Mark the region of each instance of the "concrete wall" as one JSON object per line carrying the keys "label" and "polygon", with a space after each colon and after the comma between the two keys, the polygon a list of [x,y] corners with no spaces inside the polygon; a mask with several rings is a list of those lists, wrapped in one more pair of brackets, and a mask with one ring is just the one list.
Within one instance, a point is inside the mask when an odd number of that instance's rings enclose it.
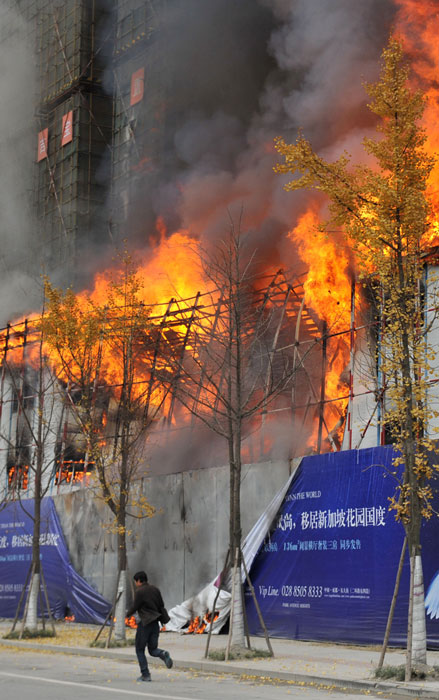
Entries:
{"label": "concrete wall", "polygon": [[[128,538],[128,556],[130,573],[143,569],[147,571],[150,580],[162,589],[166,605],[170,608],[196,593],[217,575],[223,566],[228,544],[229,495],[229,481],[228,466],[142,479],[141,490],[158,512],[153,518],[131,521],[132,532]],[[54,497],[73,565],[84,578],[109,600],[113,598],[117,568],[116,536],[103,527],[103,522],[108,519],[108,507],[91,496],[90,491],[82,489]],[[283,486],[291,472],[291,463],[279,461],[244,466],[242,480],[242,528],[245,536],[278,490]]]}

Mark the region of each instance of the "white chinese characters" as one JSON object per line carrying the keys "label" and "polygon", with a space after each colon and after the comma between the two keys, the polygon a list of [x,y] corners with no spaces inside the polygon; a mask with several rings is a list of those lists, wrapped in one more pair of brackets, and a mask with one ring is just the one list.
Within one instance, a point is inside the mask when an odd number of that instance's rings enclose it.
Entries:
{"label": "white chinese characters", "polygon": [[326,510],[304,511],[301,516],[301,526],[302,530],[344,527],[356,527],[385,526],[385,518],[386,510],[381,506],[373,507],[366,507],[342,509],[337,509],[336,511]]}

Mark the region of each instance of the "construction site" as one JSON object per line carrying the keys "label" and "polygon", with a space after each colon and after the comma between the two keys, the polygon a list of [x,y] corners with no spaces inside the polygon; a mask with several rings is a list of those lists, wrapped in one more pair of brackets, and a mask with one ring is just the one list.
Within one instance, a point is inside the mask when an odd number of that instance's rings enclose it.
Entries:
{"label": "construction site", "polygon": [[[221,302],[205,291],[206,282],[199,279],[199,287],[175,276],[172,264],[175,255],[184,256],[184,245],[191,237],[176,239],[165,216],[154,216],[151,207],[144,202],[178,167],[178,154],[171,149],[175,128],[186,109],[176,85],[177,74],[166,47],[166,2],[68,2],[61,5],[41,1],[12,3],[10,21],[3,24],[4,35],[11,35],[11,26],[33,46],[36,56],[34,142],[38,145],[32,168],[33,210],[39,248],[32,250],[32,266],[39,259],[41,273],[79,289],[91,273],[90,258],[101,255],[105,265],[127,231],[130,246],[145,246],[142,273],[148,275],[144,297],[153,325],[161,331],[150,336],[144,352],[151,357],[152,373],[160,374],[171,334],[176,332],[183,354],[193,342],[191,335],[204,316],[212,319],[220,313]],[[244,448],[248,461],[266,460],[273,453],[290,459],[306,452],[340,449],[344,440],[352,446],[352,434],[344,438],[347,404],[352,395],[351,357],[360,310],[355,311],[354,283],[347,279],[342,299],[336,298],[333,321],[321,317],[305,300],[306,273],[276,268],[272,262],[266,270],[259,264],[256,283],[263,304],[269,309],[266,320],[270,353],[287,353],[295,374],[275,403],[267,407],[256,439],[253,425]],[[36,352],[31,348],[39,341],[34,313],[16,323],[12,320],[3,330],[0,353],[4,360],[0,403],[4,436],[1,459],[7,470],[9,487],[27,484],[26,468],[32,456],[32,441],[22,419],[18,396],[25,397],[27,407],[36,403],[35,370],[30,359]],[[165,436],[156,435],[160,464],[156,469],[151,455],[144,463],[152,473],[221,464],[226,454],[216,442],[211,454],[200,446],[199,426],[181,416],[174,382],[159,421]],[[50,477],[53,489],[80,483],[93,466],[87,463],[65,400],[61,400],[50,450],[54,466]],[[163,445],[168,445],[170,439],[191,445],[186,459],[163,466]],[[164,235],[167,239],[169,261],[165,264],[159,248]],[[18,378],[12,387],[7,375],[8,364],[13,362]],[[280,424],[287,437],[271,437],[271,426]],[[225,95],[232,108],[234,97]],[[160,282],[151,279],[153,271]]]}
{"label": "construction site", "polygon": [[[326,207],[320,198],[283,192],[284,179],[273,173],[277,158],[272,139],[295,133],[302,119],[323,152],[334,153],[347,143],[357,149],[360,133],[373,125],[363,114],[364,98],[348,91],[364,62],[368,80],[377,76],[380,51],[400,3],[388,0],[377,36],[361,33],[349,9],[346,31],[360,32],[361,53],[338,67],[339,88],[329,99],[323,78],[309,78],[291,46],[300,46],[301,19],[313,35],[315,20],[264,2],[216,0],[212,3],[142,0],[7,0],[0,15],[0,59],[19,49],[24,56],[6,87],[22,83],[20,95],[0,119],[0,147],[7,158],[19,154],[2,197],[7,215],[1,227],[3,276],[0,339],[0,498],[7,503],[31,498],[34,463],[42,459],[44,494],[54,499],[74,568],[106,598],[112,599],[118,552],[115,531],[101,527],[107,518],[105,499],[95,497],[95,479],[100,467],[89,441],[99,439],[103,453],[117,453],[121,432],[125,374],[116,365],[115,339],[127,317],[148,319],[136,341],[134,376],[137,424],[142,423],[133,474],[137,491],[156,511],[154,517],[131,521],[127,547],[129,568],[148,568],[152,579],[171,571],[165,582],[170,607],[194,594],[222,569],[227,540],[228,476],[227,409],[227,355],[219,355],[230,309],[232,277],[214,275],[214,254],[229,236],[245,239],[246,299],[242,306],[244,389],[251,395],[242,423],[242,522],[245,535],[305,456],[391,445],[393,427],[386,422],[386,377],[376,356],[383,324],[376,299],[356,275],[355,256],[336,231],[332,238],[320,230]],[[98,359],[86,391],[58,348],[46,340],[47,287],[73,290],[79,316],[97,308],[105,310],[105,331],[111,341],[97,341]],[[112,315],[128,257],[141,284],[130,312]],[[422,290],[425,320],[435,319],[435,245],[426,255]],[[92,438],[83,432],[85,393],[95,422]],[[364,8],[369,22],[376,16],[372,0]],[[432,403],[437,402],[436,380],[428,388]],[[434,345],[438,329],[433,320],[428,329]]]}

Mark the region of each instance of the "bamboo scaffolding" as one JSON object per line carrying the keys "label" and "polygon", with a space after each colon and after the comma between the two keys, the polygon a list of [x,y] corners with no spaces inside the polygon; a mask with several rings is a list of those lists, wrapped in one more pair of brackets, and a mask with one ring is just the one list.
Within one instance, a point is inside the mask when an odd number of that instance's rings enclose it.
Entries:
{"label": "bamboo scaffolding", "polygon": [[267,407],[266,405],[269,392],[269,382],[271,374],[271,367],[276,348],[284,318],[291,290],[288,286],[285,296],[277,326],[274,335],[269,355],[269,362],[267,369],[265,383],[265,391],[264,402],[262,407],[261,424],[261,434],[260,438],[261,444],[261,454],[263,453],[264,447],[264,440],[265,424],[267,412]]}
{"label": "bamboo scaffolding", "polygon": [[319,421],[318,430],[317,451],[320,455],[321,449],[322,437],[323,417],[325,398],[325,380],[326,376],[327,354],[327,326],[324,320],[322,327],[322,356],[321,389],[321,393],[319,409]]}
{"label": "bamboo scaffolding", "polygon": [[[366,391],[355,393],[352,378],[353,370],[352,359],[357,333],[377,326],[375,321],[358,327],[352,319],[348,328],[334,332],[318,330],[312,313],[305,307],[302,280],[288,281],[281,270],[273,276],[262,276],[257,279],[264,281],[264,287],[258,286],[257,297],[267,310],[265,331],[269,340],[269,361],[274,363],[277,353],[289,353],[297,371],[293,378],[289,405],[274,406],[267,410],[261,420],[264,428],[266,417],[280,411],[289,411],[292,420],[296,417],[306,426],[310,420],[310,410],[314,407],[318,408],[318,422],[319,426],[318,449],[322,450],[322,442],[325,433],[333,450],[339,449],[334,440],[325,415],[326,407],[340,401],[346,401],[352,404],[356,397],[368,394],[374,397],[377,411],[382,406],[385,387],[380,392]],[[221,315],[221,290],[214,302],[211,292],[199,293],[195,296],[181,299],[172,298],[167,303],[143,305],[150,310],[149,319],[152,329],[145,334],[145,359],[150,369],[147,379],[141,379],[138,383],[146,383],[146,392],[151,398],[155,382],[168,384],[171,394],[170,409],[166,418],[169,429],[178,396],[177,387],[181,377],[172,373],[167,365],[167,353],[180,354],[181,362],[188,346],[197,346],[196,334],[199,326],[217,330]],[[323,365],[319,380],[311,376],[315,370],[316,350],[309,354],[313,345],[321,347],[322,359],[325,352],[329,353],[330,341],[340,337],[346,337],[350,350],[350,380],[347,393],[341,392],[336,396],[326,397],[323,387],[325,369]],[[3,338],[3,358],[0,382],[0,417],[6,404],[13,400],[5,396],[6,369],[11,351],[14,365],[20,364],[17,354],[21,347],[23,354],[21,372],[21,393],[24,389],[23,368],[27,361],[26,345],[37,340],[38,330],[33,320],[27,320],[14,324],[8,324],[0,333]],[[299,404],[297,383],[299,375],[308,384],[311,395]],[[116,382],[105,384],[101,378],[94,388],[95,395],[103,390],[108,391],[119,388]],[[286,344],[284,340],[291,326],[295,329],[293,343]],[[64,449],[67,439],[65,421],[63,439]],[[198,401],[200,388],[193,400]],[[208,335],[203,344],[211,342]],[[0,445],[0,452],[8,448]],[[219,374],[217,381],[222,382]]]}
{"label": "bamboo scaffolding", "polygon": [[[182,364],[186,348],[189,338],[190,331],[192,323],[195,317],[195,312],[197,308],[198,300],[200,295],[198,294],[194,303],[188,324],[186,334],[185,334],[181,348],[180,358],[180,362]],[[173,388],[171,398],[171,402],[168,417],[168,423],[172,422],[171,421],[176,398],[176,390],[175,388],[179,378],[179,374],[177,370],[177,374]]]}

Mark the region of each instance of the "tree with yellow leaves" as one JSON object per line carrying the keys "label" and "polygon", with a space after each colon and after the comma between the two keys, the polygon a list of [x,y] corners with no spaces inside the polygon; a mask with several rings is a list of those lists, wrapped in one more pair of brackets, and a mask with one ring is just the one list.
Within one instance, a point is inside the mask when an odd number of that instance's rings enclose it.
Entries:
{"label": "tree with yellow leaves", "polygon": [[[423,244],[431,222],[431,213],[425,187],[435,161],[425,151],[426,136],[420,124],[424,108],[423,95],[409,87],[409,69],[400,43],[392,37],[383,53],[383,65],[379,82],[365,87],[372,100],[368,107],[377,117],[377,139],[364,138],[364,149],[374,163],[371,168],[364,165],[351,166],[349,156],[345,154],[331,164],[320,157],[301,133],[292,146],[277,138],[276,147],[285,160],[276,167],[277,172],[300,174],[284,187],[288,190],[310,188],[325,194],[329,198],[331,222],[342,229],[347,243],[354,249],[360,278],[371,283],[381,307],[380,342],[377,346],[376,359],[386,377],[386,421],[397,456],[394,461],[394,475],[397,480],[397,490],[389,505],[404,528],[410,555],[410,591],[406,675],[407,681],[411,676],[412,662],[426,663],[426,637],[420,537],[422,520],[432,515],[432,491],[429,482],[437,465],[432,466],[428,455],[435,447],[428,433],[433,413],[427,402],[428,383],[432,375],[431,358],[423,316],[423,303],[420,291],[423,272]],[[412,596],[416,585],[417,596]]]}
{"label": "tree with yellow leaves", "polygon": [[112,531],[117,535],[118,567],[116,622],[116,639],[125,639],[125,619],[127,584],[127,538],[129,531],[128,519],[150,517],[155,511],[135,485],[145,461],[145,447],[148,431],[160,414],[167,392],[150,363],[154,350],[154,330],[149,318],[149,311],[142,303],[140,294],[141,280],[129,255],[122,256],[122,271],[110,280],[104,302],[95,302],[91,295],[78,297],[70,290],[63,292],[46,283],[47,310],[43,320],[44,337],[51,349],[52,359],[61,370],[70,407],[85,445],[86,462],[94,466],[98,491],[112,513]]}

